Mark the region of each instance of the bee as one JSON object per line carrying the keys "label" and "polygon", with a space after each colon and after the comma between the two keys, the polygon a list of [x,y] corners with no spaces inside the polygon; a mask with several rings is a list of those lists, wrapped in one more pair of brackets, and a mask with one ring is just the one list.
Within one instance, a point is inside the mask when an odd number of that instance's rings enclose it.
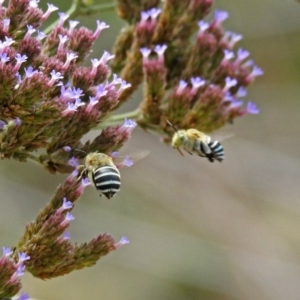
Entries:
{"label": "bee", "polygon": [[172,140],[171,144],[173,148],[177,149],[182,156],[181,147],[187,152],[192,155],[193,153],[202,157],[206,157],[210,162],[214,162],[216,160],[220,162],[224,159],[225,152],[223,147],[218,141],[213,139],[208,135],[196,129],[179,130],[171,123],[168,120],[167,122],[175,131]]}
{"label": "bee", "polygon": [[94,152],[87,155],[84,160],[84,165],[80,165],[76,168],[79,172],[79,180],[83,177],[88,177],[90,181],[96,188],[100,193],[100,197],[102,193],[107,199],[111,198],[120,190],[121,182],[121,177],[120,173],[118,169],[114,163],[111,157],[103,153]]}

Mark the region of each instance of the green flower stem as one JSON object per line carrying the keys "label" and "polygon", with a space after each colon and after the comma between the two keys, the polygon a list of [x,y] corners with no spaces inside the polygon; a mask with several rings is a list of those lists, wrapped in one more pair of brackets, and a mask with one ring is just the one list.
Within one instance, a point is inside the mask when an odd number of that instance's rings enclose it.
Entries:
{"label": "green flower stem", "polygon": [[[80,1],[76,0],[78,1],[73,1],[72,5],[66,13],[69,17],[69,19],[74,19],[81,15],[89,15],[99,13],[106,12],[114,10],[115,6],[115,4],[114,3],[100,4],[88,6],[83,6]],[[54,27],[58,24],[59,20],[58,18],[56,21],[55,21],[47,27],[44,31],[45,34],[49,34]]]}
{"label": "green flower stem", "polygon": [[114,115],[108,117],[103,121],[96,127],[91,130],[93,130],[102,129],[110,126],[114,126],[119,124],[124,121],[125,118],[136,120],[140,113],[140,109],[139,108],[133,111],[120,114]]}

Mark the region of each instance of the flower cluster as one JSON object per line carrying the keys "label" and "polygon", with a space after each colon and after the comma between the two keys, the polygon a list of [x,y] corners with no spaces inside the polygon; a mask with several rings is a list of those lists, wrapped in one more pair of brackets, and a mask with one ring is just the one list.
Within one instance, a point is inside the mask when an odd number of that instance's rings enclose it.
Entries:
{"label": "flower cluster", "polygon": [[89,242],[78,245],[73,245],[70,241],[70,236],[66,230],[69,226],[71,221],[75,219],[71,212],[74,207],[75,202],[83,192],[87,184],[85,180],[79,181],[71,174],[66,180],[64,184],[58,187],[53,197],[50,202],[39,214],[35,220],[26,226],[25,233],[20,239],[16,247],[15,253],[20,251],[25,253],[31,258],[26,261],[26,270],[38,278],[47,279],[63,275],[85,267],[94,265],[101,257],[118,248],[121,244],[125,244],[124,238],[118,243],[108,234],[102,234],[94,238]]}
{"label": "flower cluster", "polygon": [[[24,275],[25,267],[24,263],[31,258],[24,252],[17,252],[17,256],[15,261],[12,257],[13,252],[10,248],[2,247],[3,254],[0,260],[0,298],[2,299],[5,297],[11,297],[20,291],[21,285],[20,276]],[[19,299],[22,300],[28,299],[28,294],[22,294]]]}
{"label": "flower cluster", "polygon": [[[103,22],[97,21],[97,29],[93,32],[84,27],[76,28],[79,22],[70,20],[65,26],[68,16],[63,13],[59,13],[59,21],[48,36],[38,29],[41,25],[56,8],[48,3],[48,9],[44,14],[38,7],[36,0],[10,0],[7,7],[1,7],[0,26],[0,72],[1,76],[0,95],[0,152],[1,158],[14,158],[24,162],[27,158],[33,158],[32,152],[41,149],[45,149],[45,153],[35,160],[40,162],[51,172],[70,172],[70,167],[66,161],[74,154],[63,151],[65,146],[82,149],[80,138],[94,127],[118,104],[120,95],[130,85],[116,75],[109,81],[110,72],[108,63],[114,56],[105,51],[101,58],[91,59],[91,65],[87,67],[82,66],[83,62],[90,53],[93,44],[103,29],[110,27]],[[115,150],[122,145],[119,138],[115,146],[113,140],[108,140],[109,146],[101,143],[102,148],[111,148]],[[95,149],[100,150],[98,143],[92,142]],[[126,131],[121,141],[126,142]],[[115,136],[119,133],[119,128],[115,128]],[[93,151],[86,146],[85,151]]]}
{"label": "flower cluster", "polygon": [[223,30],[223,21],[228,17],[228,13],[223,11],[215,11],[213,19],[209,22],[202,20],[210,13],[213,0],[197,0],[195,1],[165,1],[162,8],[151,8],[145,11],[141,11],[141,7],[135,7],[135,12],[130,15],[125,15],[125,9],[119,7],[120,15],[132,23],[127,29],[122,31],[115,44],[114,51],[116,56],[112,64],[113,70],[120,71],[121,77],[133,84],[121,96],[120,102],[125,102],[143,81],[144,85],[144,95],[137,118],[137,123],[144,128],[162,134],[168,142],[173,131],[167,124],[168,120],[177,127],[185,129],[194,128],[207,132],[217,129],[228,123],[232,123],[235,118],[248,114],[258,114],[259,110],[254,103],[249,102],[245,105],[241,98],[246,96],[246,87],[254,81],[255,77],[263,74],[262,70],[256,66],[252,60],[248,59],[250,53],[243,49],[234,50],[236,43],[243,37],[238,34]]}
{"label": "flower cluster", "polygon": [[[260,113],[255,104],[249,101],[246,105],[240,99],[246,96],[246,87],[263,72],[249,58],[249,52],[243,49],[235,49],[235,45],[243,36],[223,30],[223,22],[229,16],[226,12],[216,11],[210,23],[203,20],[210,12],[214,0],[150,0],[138,1],[116,0],[116,12],[130,24],[122,30],[116,41],[112,55],[105,50],[101,58],[92,58],[89,67],[83,65],[101,31],[110,26],[98,20],[95,32],[83,27],[77,27],[79,22],[72,20],[67,23],[68,15],[59,12],[59,20],[47,35],[39,29],[52,12],[58,9],[49,3],[46,13],[39,9],[37,0],[10,0],[5,8],[0,1],[0,157],[24,161],[32,159],[40,163],[50,172],[71,173],[63,184],[59,186],[50,202],[39,214],[36,219],[26,226],[24,234],[12,250],[5,248],[0,261],[0,298],[13,296],[21,290],[20,275],[26,270],[38,278],[47,279],[63,275],[94,264],[103,256],[127,243],[128,239],[123,237],[118,243],[108,234],[101,234],[90,241],[79,245],[70,243],[70,236],[66,231],[74,217],[71,212],[86,186],[90,184],[87,178],[80,178],[77,167],[87,154],[98,151],[115,157],[118,151],[130,137],[136,125],[160,134],[168,143],[173,132],[168,123],[184,129],[193,128],[208,132],[233,122],[236,117]],[[143,82],[144,95],[139,107],[136,111],[115,116],[110,113],[127,101]],[[93,10],[89,1],[78,0],[73,3],[81,8],[75,11],[90,14]],[[93,128],[103,129],[94,140],[83,143],[80,139]],[[132,166],[132,161],[128,156],[115,167]],[[28,299],[28,294],[21,294],[20,299]],[[33,153],[39,150],[39,157]],[[136,122],[127,117],[134,117]]]}

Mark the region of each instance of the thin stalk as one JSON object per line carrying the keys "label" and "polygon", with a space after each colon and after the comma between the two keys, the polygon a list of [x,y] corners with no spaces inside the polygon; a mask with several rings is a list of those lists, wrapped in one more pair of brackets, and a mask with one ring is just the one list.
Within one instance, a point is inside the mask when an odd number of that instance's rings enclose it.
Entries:
{"label": "thin stalk", "polygon": [[107,118],[96,127],[91,130],[93,130],[102,129],[110,126],[114,126],[120,124],[120,122],[123,122],[125,118],[130,119],[136,120],[140,113],[140,108],[136,109],[136,110],[120,114],[110,116]]}
{"label": "thin stalk", "polygon": [[[84,7],[80,7],[79,2],[80,1],[73,1],[72,5],[66,13],[69,17],[69,19],[74,19],[81,15],[89,15],[99,13],[108,12],[114,10],[115,6],[115,4],[114,3],[100,4],[89,6]],[[54,27],[58,24],[59,20],[58,18],[56,21],[55,21],[47,27],[44,31],[45,34],[49,34]]]}
{"label": "thin stalk", "polygon": [[32,154],[28,153],[26,153],[28,159],[40,165],[41,165],[40,161],[38,157]]}

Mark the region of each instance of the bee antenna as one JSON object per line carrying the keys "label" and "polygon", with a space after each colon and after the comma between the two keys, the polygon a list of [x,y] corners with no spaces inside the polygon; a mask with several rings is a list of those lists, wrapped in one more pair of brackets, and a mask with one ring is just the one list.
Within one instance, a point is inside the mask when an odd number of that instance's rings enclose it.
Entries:
{"label": "bee antenna", "polygon": [[175,131],[176,132],[178,132],[178,129],[168,120],[167,119],[167,124],[172,127]]}
{"label": "bee antenna", "polygon": [[75,151],[81,152],[87,155],[88,154],[84,151],[80,149],[72,149]]}

